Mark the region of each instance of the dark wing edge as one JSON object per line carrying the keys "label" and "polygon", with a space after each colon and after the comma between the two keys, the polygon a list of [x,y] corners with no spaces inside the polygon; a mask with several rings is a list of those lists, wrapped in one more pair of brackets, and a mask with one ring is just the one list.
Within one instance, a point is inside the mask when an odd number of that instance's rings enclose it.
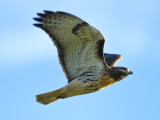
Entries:
{"label": "dark wing edge", "polygon": [[[64,14],[69,16],[76,17],[76,18],[81,20],[81,19],[69,13],[57,11],[57,12],[48,11],[44,11],[44,13],[38,13],[36,14],[40,17],[38,18],[32,18],[35,20],[39,22],[40,23],[33,24],[33,25],[42,29],[47,33],[49,34],[49,35],[52,39],[57,48],[58,52],[58,56],[59,56],[60,63],[67,78],[68,78],[69,82],[73,80],[72,75],[71,75],[69,70],[68,69],[66,64],[65,59],[63,56],[64,52],[63,47],[55,35],[50,32],[52,31],[50,31],[45,27],[44,26],[45,22],[48,22],[46,23],[48,24],[52,24],[45,20],[46,19],[51,19],[52,15],[56,15],[57,14],[62,15]],[[103,66],[104,64],[105,66],[105,59],[103,50],[104,46],[105,39],[103,37],[100,33],[97,33],[98,34],[98,38],[96,42],[95,47],[96,49],[94,53],[101,61],[102,62],[104,62]],[[84,21],[82,21],[82,23],[77,24],[77,27],[76,25],[74,29],[73,27],[72,33],[76,35],[82,27],[88,26],[91,27],[89,24]],[[92,29],[94,29],[93,27]],[[98,32],[98,30],[96,31]]]}
{"label": "dark wing edge", "polygon": [[[69,79],[69,73],[66,67],[65,63],[63,59],[63,57],[61,57],[63,54],[63,46],[61,46],[61,45],[55,36],[48,30],[44,27],[43,26],[44,22],[43,19],[54,14],[58,13],[65,14],[69,14],[67,13],[56,11],[58,12],[56,12],[44,10],[44,14],[42,13],[37,13],[37,15],[41,18],[32,18],[36,21],[40,23],[38,23],[32,24],[35,26],[42,29],[43,30],[47,33],[48,33],[48,35],[53,39],[51,40],[55,43],[54,44],[57,48],[58,52],[59,60],[64,72],[66,77]],[[70,13],[69,15],[71,15]]]}
{"label": "dark wing edge", "polygon": [[120,59],[122,58],[122,56],[118,54],[112,54],[104,53],[105,60],[108,66],[113,67],[116,62]]}

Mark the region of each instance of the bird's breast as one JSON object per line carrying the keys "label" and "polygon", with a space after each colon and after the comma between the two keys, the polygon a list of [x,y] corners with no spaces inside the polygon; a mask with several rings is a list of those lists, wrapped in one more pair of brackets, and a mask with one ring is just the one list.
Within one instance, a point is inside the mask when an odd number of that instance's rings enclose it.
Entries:
{"label": "bird's breast", "polygon": [[111,85],[115,83],[116,81],[112,78],[108,76],[104,77],[104,76],[101,78],[99,78],[99,90]]}

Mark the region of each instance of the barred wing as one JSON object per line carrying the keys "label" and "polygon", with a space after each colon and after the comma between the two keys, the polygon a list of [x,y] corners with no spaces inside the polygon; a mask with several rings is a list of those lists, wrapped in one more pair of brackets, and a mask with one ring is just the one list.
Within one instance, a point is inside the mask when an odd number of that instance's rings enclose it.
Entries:
{"label": "barred wing", "polygon": [[37,13],[39,14],[37,15],[41,17],[39,18],[33,18],[37,21],[41,23],[35,24],[34,25],[41,28],[49,34],[49,35],[52,39],[58,50],[58,54],[60,62],[61,65],[69,81],[69,82],[78,77],[83,73],[88,72],[98,72],[104,68],[106,66],[104,58],[103,48],[105,40],[102,34],[97,30],[84,21],[77,17],[68,13],[61,12],[57,12],[43,11],[46,13],[44,14]]}

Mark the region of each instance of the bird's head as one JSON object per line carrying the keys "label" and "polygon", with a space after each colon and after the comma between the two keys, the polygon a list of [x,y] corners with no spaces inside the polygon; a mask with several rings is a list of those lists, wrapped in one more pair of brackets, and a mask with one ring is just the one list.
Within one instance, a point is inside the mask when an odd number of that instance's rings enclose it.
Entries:
{"label": "bird's head", "polygon": [[133,74],[133,72],[127,68],[123,67],[112,67],[111,70],[111,75],[114,79],[114,80],[118,81],[121,80],[131,74]]}

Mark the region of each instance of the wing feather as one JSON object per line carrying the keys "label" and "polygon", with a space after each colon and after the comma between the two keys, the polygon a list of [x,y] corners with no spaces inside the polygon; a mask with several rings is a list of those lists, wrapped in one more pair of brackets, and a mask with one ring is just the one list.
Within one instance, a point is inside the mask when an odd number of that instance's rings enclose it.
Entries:
{"label": "wing feather", "polygon": [[61,65],[69,81],[69,82],[78,77],[83,73],[88,72],[98,72],[104,68],[105,67],[107,67],[105,63],[103,49],[104,44],[105,40],[102,34],[97,30],[84,21],[77,17],[68,13],[60,12],[43,11],[46,13],[44,14],[38,13],[38,16],[40,16],[40,18],[33,18],[37,21],[41,23],[35,24],[34,25],[41,28],[49,34],[49,35],[52,39],[58,50],[58,54],[60,62]]}
{"label": "wing feather", "polygon": [[104,55],[106,62],[108,66],[113,67],[116,62],[120,59],[122,58],[122,56],[118,54],[112,54],[104,53]]}

